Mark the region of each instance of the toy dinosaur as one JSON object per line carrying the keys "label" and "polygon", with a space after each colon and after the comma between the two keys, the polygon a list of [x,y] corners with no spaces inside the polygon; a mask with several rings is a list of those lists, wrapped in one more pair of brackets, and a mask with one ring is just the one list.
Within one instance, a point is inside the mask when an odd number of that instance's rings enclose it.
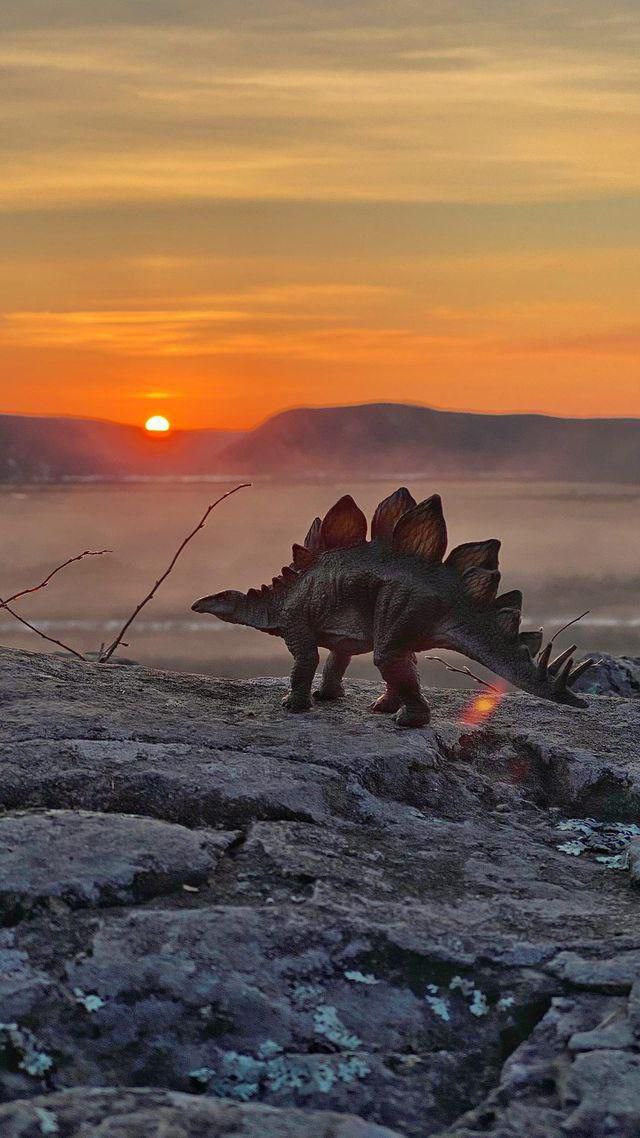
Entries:
{"label": "toy dinosaur", "polygon": [[290,711],[305,711],[311,707],[311,687],[319,661],[318,646],[330,649],[315,699],[334,700],[344,696],[342,680],[352,656],[373,651],[374,661],[387,686],[370,710],[395,714],[400,727],[418,727],[430,722],[429,707],[421,692],[415,653],[434,648],[454,650],[478,662],[534,696],[577,707],[587,706],[570,689],[592,662],[586,660],[573,669],[572,646],[550,663],[551,643],[540,654],[542,630],[519,632],[522,594],[516,590],[497,596],[499,541],[494,539],[457,545],[445,560],[447,534],[440,496],[435,494],[418,504],[404,486],[377,505],[368,542],[366,518],[349,494],[341,498],[324,517],[315,519],[302,545],[294,544],[292,561],[270,584],[247,592],[225,591],[197,600],[192,610],[212,613],[224,621],[246,625],[283,638],[294,659],[290,691],[283,702]]}

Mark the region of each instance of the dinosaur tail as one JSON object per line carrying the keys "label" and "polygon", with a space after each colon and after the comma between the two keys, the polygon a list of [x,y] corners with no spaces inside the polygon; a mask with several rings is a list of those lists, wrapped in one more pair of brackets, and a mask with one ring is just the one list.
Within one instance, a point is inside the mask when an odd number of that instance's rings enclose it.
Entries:
{"label": "dinosaur tail", "polygon": [[539,655],[532,655],[529,637],[541,637],[541,633],[525,633],[514,636],[512,643],[506,645],[463,634],[452,640],[451,647],[483,665],[513,685],[539,698],[576,707],[586,707],[587,703],[571,690],[579,677],[594,664],[590,659],[574,665],[575,644],[561,652],[552,660],[552,645],[550,641]]}

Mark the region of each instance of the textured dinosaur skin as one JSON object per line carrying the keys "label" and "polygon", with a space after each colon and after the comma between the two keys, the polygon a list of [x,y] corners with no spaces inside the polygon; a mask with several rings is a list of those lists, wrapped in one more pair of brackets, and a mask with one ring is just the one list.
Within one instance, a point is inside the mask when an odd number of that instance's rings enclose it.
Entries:
{"label": "textured dinosaur skin", "polygon": [[294,659],[290,690],[283,705],[293,712],[311,708],[311,689],[319,661],[318,647],[330,649],[315,700],[335,700],[344,696],[343,677],[352,656],[374,651],[374,659],[387,688],[370,710],[394,714],[400,727],[418,727],[429,723],[430,709],[421,692],[415,653],[436,648],[454,650],[484,665],[509,682],[538,697],[577,707],[587,706],[570,689],[591,661],[573,667],[573,646],[550,663],[551,644],[540,653],[543,632],[519,632],[522,594],[515,590],[498,597],[498,540],[461,544],[445,558],[447,535],[440,496],[434,495],[418,504],[404,486],[380,503],[374,515],[369,542],[366,518],[349,495],[339,499],[322,521],[316,517],[302,546],[293,545],[293,560],[270,585],[244,593],[226,591],[198,600],[192,607],[196,612],[209,612],[228,622],[244,624],[283,638]]}

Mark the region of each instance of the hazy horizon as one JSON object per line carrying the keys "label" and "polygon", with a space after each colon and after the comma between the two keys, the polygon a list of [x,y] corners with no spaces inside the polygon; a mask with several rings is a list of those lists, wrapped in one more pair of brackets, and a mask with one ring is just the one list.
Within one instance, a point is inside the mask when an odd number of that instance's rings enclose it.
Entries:
{"label": "hazy horizon", "polygon": [[[337,403],[301,403],[281,407],[265,417],[249,424],[243,428],[212,424],[188,427],[178,427],[171,425],[171,432],[189,433],[200,431],[218,431],[232,434],[247,433],[261,426],[276,416],[290,412],[310,410],[339,410],[360,407],[387,406],[413,407],[448,414],[460,414],[507,417],[511,416],[548,418],[562,420],[621,420],[640,421],[640,411],[635,415],[592,415],[575,413],[571,415],[551,414],[533,409],[515,410],[508,409],[475,411],[470,408],[458,408],[438,406],[427,402],[409,402],[382,398],[374,401],[368,399]],[[135,421],[78,414],[68,414],[60,415],[44,411],[36,412],[13,412],[2,410],[0,416],[80,421],[110,424],[129,427],[144,431],[144,424]]]}
{"label": "hazy horizon", "polygon": [[[544,625],[547,635],[586,609],[591,613],[571,631],[581,651],[640,654],[640,616],[636,602],[640,588],[640,534],[636,523],[640,491],[635,487],[466,481],[442,483],[442,490],[451,543],[497,536],[502,542],[503,588],[522,587],[525,597],[523,628]],[[111,548],[114,553],[70,567],[41,592],[21,600],[19,611],[50,634],[83,651],[95,651],[110,638],[146,592],[209,501],[227,489],[222,483],[212,496],[201,485],[171,483],[165,485],[0,487],[0,518],[4,531],[14,535],[1,574],[4,595],[41,580],[52,567],[85,548]],[[287,674],[292,660],[280,639],[192,613],[189,606],[199,596],[225,588],[246,589],[270,580],[290,558],[292,542],[301,541],[314,515],[321,514],[344,492],[351,492],[369,517],[378,501],[395,486],[388,481],[333,481],[320,484],[274,482],[258,483],[222,504],[187,550],[174,572],[131,630],[121,654],[151,666],[235,676]],[[0,613],[0,635],[3,645],[38,651],[53,649]],[[422,667],[429,684],[459,686],[461,679],[424,660]],[[370,656],[354,661],[353,675],[376,677]],[[437,490],[436,481],[408,483],[418,498]]]}

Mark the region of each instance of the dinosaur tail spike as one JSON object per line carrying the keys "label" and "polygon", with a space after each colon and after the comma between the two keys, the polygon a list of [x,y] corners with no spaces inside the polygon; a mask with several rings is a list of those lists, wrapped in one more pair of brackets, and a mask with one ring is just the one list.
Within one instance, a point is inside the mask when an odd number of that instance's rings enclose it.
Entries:
{"label": "dinosaur tail spike", "polygon": [[209,613],[228,623],[240,624],[269,632],[276,632],[278,628],[278,614],[274,595],[269,587],[263,586],[261,591],[251,588],[247,594],[231,590],[226,590],[213,595],[201,598],[192,605],[192,610],[199,613]]}
{"label": "dinosaur tail spike", "polygon": [[373,517],[371,527],[371,538],[375,541],[390,542],[392,538],[394,527],[401,517],[409,510],[416,506],[415,500],[406,487],[401,487],[378,504]]}
{"label": "dinosaur tail spike", "polygon": [[589,658],[574,667],[573,653],[577,646],[573,645],[551,660],[552,644],[550,641],[539,657],[536,665],[534,665],[538,691],[532,689],[533,693],[549,699],[579,707],[584,707],[588,704],[573,693],[572,688],[583,673],[593,666],[595,662]]}

